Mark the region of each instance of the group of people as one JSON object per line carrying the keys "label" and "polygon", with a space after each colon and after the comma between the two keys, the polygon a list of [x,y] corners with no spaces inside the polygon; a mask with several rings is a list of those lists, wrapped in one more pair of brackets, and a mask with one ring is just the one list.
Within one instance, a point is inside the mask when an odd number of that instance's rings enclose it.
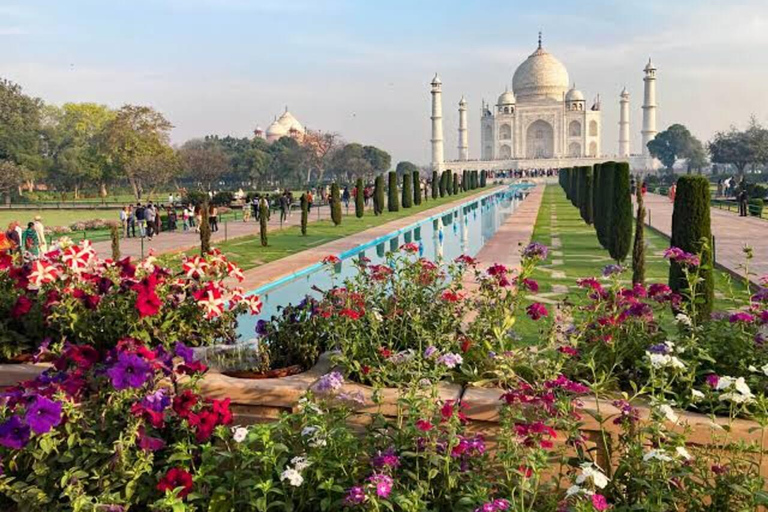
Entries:
{"label": "group of people", "polygon": [[550,177],[556,177],[558,174],[558,168],[544,168],[540,169],[536,169],[521,169],[497,171],[487,171],[487,177],[490,179],[513,178],[527,178]]}
{"label": "group of people", "polygon": [[[181,206],[181,212],[173,205],[167,206],[150,202],[145,205],[139,203],[127,205],[120,211],[119,216],[122,232],[126,238],[137,237],[137,230],[139,237],[152,239],[163,231],[176,231],[178,227],[179,215],[182,221],[182,230],[198,232],[202,222],[203,212],[201,206],[189,204]],[[210,204],[207,214],[211,231],[215,232],[219,230],[218,221],[219,214],[217,206]]]}
{"label": "group of people", "polygon": [[[284,189],[281,193],[279,191],[270,197],[270,194],[256,194],[251,201],[250,208],[243,208],[243,221],[248,221],[251,217],[256,221],[260,221],[260,211],[262,206],[265,206],[268,213],[267,221],[269,218],[269,213],[274,206],[280,211],[280,221],[285,222],[292,214],[294,199],[293,194],[289,189]],[[308,198],[311,204],[311,194],[307,190]]]}
{"label": "group of people", "polygon": [[0,237],[0,252],[16,253],[20,254],[27,260],[32,260],[48,252],[48,243],[45,233],[45,228],[42,222],[42,217],[38,215],[23,228],[19,221],[13,221],[9,224],[7,229]]}

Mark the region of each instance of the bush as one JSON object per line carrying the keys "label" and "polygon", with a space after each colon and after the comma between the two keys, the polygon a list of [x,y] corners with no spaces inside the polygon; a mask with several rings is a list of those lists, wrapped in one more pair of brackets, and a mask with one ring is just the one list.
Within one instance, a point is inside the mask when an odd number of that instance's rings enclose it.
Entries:
{"label": "bush", "polygon": [[612,208],[608,250],[612,258],[618,262],[623,262],[629,253],[632,241],[632,208],[630,188],[630,179],[629,164],[625,162],[619,162],[616,167],[613,183]]}
{"label": "bush", "polygon": [[306,193],[303,193],[300,198],[301,212],[301,230],[302,236],[306,236],[307,232],[308,219],[309,211],[309,206],[308,199]]}
{"label": "bush", "polygon": [[399,201],[398,192],[397,175],[395,171],[390,171],[388,175],[388,210],[391,212],[395,212],[399,211]]}
{"label": "bush", "polygon": [[668,277],[670,288],[684,297],[699,320],[708,319],[712,311],[714,296],[714,282],[712,254],[712,240],[710,214],[710,196],[708,180],[704,176],[686,175],[678,179],[673,211],[671,245],[689,254],[697,255],[700,259],[699,275],[701,282],[692,290],[689,285],[686,275],[688,271],[686,263],[672,260]]}
{"label": "bush", "polygon": [[439,193],[440,197],[445,197],[447,193],[447,191],[448,171],[446,170],[441,173],[439,185]]}
{"label": "bush", "polygon": [[330,207],[331,209],[331,218],[335,226],[337,226],[341,223],[342,219],[342,212],[340,192],[339,187],[337,183],[333,183],[331,187]]}
{"label": "bush", "polygon": [[379,175],[375,177],[374,188],[373,200],[374,208],[374,214],[377,216],[383,213],[384,203],[385,199],[384,188],[384,175]]}
{"label": "bush", "polygon": [[590,226],[593,222],[593,211],[592,209],[593,205],[592,192],[593,187],[592,183],[593,177],[591,167],[582,167],[583,171],[583,180],[581,196],[582,197],[581,206],[581,215],[584,221]]}
{"label": "bush", "polygon": [[611,233],[613,232],[612,221],[614,211],[613,204],[614,182],[616,174],[616,162],[606,162],[601,165],[601,181],[598,192],[600,196],[601,213],[603,217],[601,224],[601,229],[598,233],[598,239],[604,249],[609,250],[611,239]]}
{"label": "bush", "polygon": [[600,201],[600,188],[599,190],[601,179],[601,164],[597,163],[592,168],[591,196],[592,206],[592,218],[595,231],[599,238],[600,227],[599,225],[603,220],[603,210]]}
{"label": "bush", "polygon": [[421,183],[420,174],[418,170],[414,170],[412,174],[413,188],[413,205],[421,205],[422,201]]}
{"label": "bush", "polygon": [[404,173],[403,176],[402,203],[403,208],[411,208],[413,200],[412,177],[412,173]]}
{"label": "bush", "polygon": [[453,194],[455,195],[459,193],[459,186],[458,173],[454,173],[453,176],[452,182],[452,186]]}
{"label": "bush", "polygon": [[487,174],[485,170],[482,170],[480,174],[480,186],[481,188],[485,188],[487,184]]}
{"label": "bush", "polygon": [[645,280],[645,251],[644,228],[645,211],[644,204],[644,198],[642,192],[642,181],[638,181],[636,185],[636,193],[637,209],[632,257],[632,283],[644,285]]}
{"label": "bush", "polygon": [[[270,217],[270,209],[267,202],[265,201],[259,203],[259,228],[260,240],[261,246],[265,247],[268,246],[268,221]],[[205,219],[205,215],[203,215],[203,219]]]}
{"label": "bush", "polygon": [[358,178],[356,182],[355,210],[356,217],[361,219],[364,215],[365,203],[365,188],[362,179]]}
{"label": "bush", "polygon": [[198,190],[187,190],[184,195],[184,202],[197,206],[208,200],[210,196],[206,192]]}
{"label": "bush", "polygon": [[465,169],[462,173],[462,182],[461,180],[462,190],[465,192],[469,190],[469,180],[468,175],[469,177],[469,171]]}
{"label": "bush", "polygon": [[763,210],[764,206],[764,202],[763,199],[751,199],[748,203],[748,208],[750,216],[761,217]]}
{"label": "bush", "polygon": [[221,191],[214,194],[210,202],[216,206],[229,206],[235,200],[233,192],[229,191]]}
{"label": "bush", "polygon": [[437,171],[433,171],[432,175],[431,188],[431,194],[433,199],[437,199],[439,196],[439,182],[438,175]]}

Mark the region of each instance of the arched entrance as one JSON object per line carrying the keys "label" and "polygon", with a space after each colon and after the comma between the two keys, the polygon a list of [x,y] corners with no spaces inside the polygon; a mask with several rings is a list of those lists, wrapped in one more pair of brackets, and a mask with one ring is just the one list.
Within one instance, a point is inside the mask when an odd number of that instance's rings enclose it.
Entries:
{"label": "arched entrance", "polygon": [[550,158],[554,156],[554,131],[552,125],[542,120],[538,120],[530,124],[526,132],[526,158]]}

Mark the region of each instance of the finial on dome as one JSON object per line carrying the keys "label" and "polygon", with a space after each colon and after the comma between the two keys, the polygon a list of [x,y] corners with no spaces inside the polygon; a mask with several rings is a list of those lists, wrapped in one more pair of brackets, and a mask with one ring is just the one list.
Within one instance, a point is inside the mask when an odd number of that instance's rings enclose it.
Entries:
{"label": "finial on dome", "polygon": [[539,31],[538,34],[538,49],[542,49],[542,31]]}

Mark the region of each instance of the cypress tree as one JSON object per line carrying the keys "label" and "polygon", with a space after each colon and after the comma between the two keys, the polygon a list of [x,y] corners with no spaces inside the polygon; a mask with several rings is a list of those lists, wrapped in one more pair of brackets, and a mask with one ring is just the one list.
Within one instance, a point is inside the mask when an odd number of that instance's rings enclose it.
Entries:
{"label": "cypress tree", "polygon": [[391,212],[395,212],[399,211],[399,203],[397,179],[397,175],[395,171],[390,171],[388,177],[388,210]]}
{"label": "cypress tree", "polygon": [[302,236],[306,236],[307,232],[308,217],[309,211],[309,206],[307,197],[305,193],[300,196],[301,214],[301,230]]}
{"label": "cypress tree", "polygon": [[584,191],[585,183],[585,173],[583,167],[579,166],[574,168],[576,175],[576,181],[575,186],[576,188],[574,196],[575,196],[575,206],[579,209],[581,214],[582,201],[585,190]]}
{"label": "cypress tree", "polygon": [[468,172],[467,170],[463,170],[462,175],[461,186],[463,191],[465,192],[469,190],[468,187],[469,183],[468,182]]}
{"label": "cypress tree", "polygon": [[454,173],[452,182],[453,194],[455,195],[459,193],[459,184],[458,173]]}
{"label": "cypress tree", "polygon": [[565,193],[566,198],[570,200],[571,196],[570,184],[571,176],[571,168],[565,168],[561,170],[562,178],[562,187]]}
{"label": "cypress tree", "polygon": [[211,232],[208,213],[209,207],[208,197],[206,193],[206,197],[200,206],[201,210],[201,220],[199,230],[201,245],[201,255],[206,256],[210,251],[210,246]]}
{"label": "cypress tree", "polygon": [[413,171],[412,179],[413,183],[413,205],[419,205],[422,203],[421,186],[420,174],[419,171]]}
{"label": "cypress tree", "polygon": [[636,193],[637,209],[633,247],[632,258],[632,280],[633,284],[644,284],[645,280],[645,253],[644,230],[644,220],[645,216],[644,199],[642,193],[642,182],[638,182],[636,186]]}
{"label": "cypress tree", "polygon": [[267,227],[270,214],[270,210],[268,205],[266,201],[262,202],[260,200],[259,209],[260,233],[260,237],[261,245],[265,247],[268,245]]}
{"label": "cypress tree", "polygon": [[433,171],[432,175],[431,188],[431,194],[433,199],[436,199],[439,195],[439,188],[438,175],[437,171]]}
{"label": "cypress tree", "polygon": [[447,171],[443,171],[440,178],[439,189],[440,197],[445,197],[447,190]]}
{"label": "cypress tree", "polygon": [[612,226],[613,208],[614,179],[616,172],[616,163],[611,161],[602,164],[601,168],[602,182],[600,185],[601,195],[600,201],[602,210],[603,220],[601,231],[598,235],[598,239],[603,247],[608,251],[610,242],[610,235],[613,230]]}
{"label": "cypress tree", "polygon": [[602,209],[599,202],[600,200],[599,195],[600,191],[601,169],[601,164],[598,163],[593,165],[592,186],[591,196],[592,202],[592,213],[593,223],[596,234],[599,233],[601,223],[603,218]]}
{"label": "cypress tree", "polygon": [[630,186],[630,178],[629,163],[620,161],[616,166],[615,176],[613,182],[613,189],[611,223],[611,232],[608,250],[612,258],[618,262],[623,262],[629,253],[632,241],[632,210]]}
{"label": "cypress tree", "polygon": [[342,213],[340,195],[339,187],[337,183],[333,183],[331,187],[331,205],[331,218],[335,226],[336,225],[340,225],[342,218]]}
{"label": "cypress tree", "polygon": [[686,301],[693,301],[692,310],[695,306],[694,316],[700,321],[708,319],[712,311],[714,296],[714,277],[713,272],[709,182],[705,177],[697,175],[683,175],[678,179],[674,205],[670,245],[681,249],[689,253],[701,256],[699,272],[700,281],[696,286],[695,296],[692,297],[681,265],[675,261],[670,262],[669,285],[673,291],[681,294]]}
{"label": "cypress tree", "polygon": [[592,197],[592,182],[593,176],[591,167],[586,166],[582,167],[583,171],[583,187],[581,205],[581,215],[584,221],[590,226],[593,222]]}
{"label": "cypress tree", "polygon": [[481,188],[485,188],[487,184],[487,172],[483,169],[480,174],[480,186]]}
{"label": "cypress tree", "polygon": [[362,218],[364,215],[365,202],[364,195],[364,189],[363,180],[359,177],[356,182],[355,208],[355,213],[357,218]]}
{"label": "cypress tree", "polygon": [[407,172],[403,175],[402,194],[402,208],[411,208],[412,204],[413,197],[412,182],[412,173]]}
{"label": "cypress tree", "polygon": [[383,213],[384,201],[384,179],[383,175],[379,175],[375,178],[373,199],[374,207],[374,214],[377,216]]}
{"label": "cypress tree", "polygon": [[119,261],[121,256],[120,245],[120,231],[118,223],[111,223],[110,228],[111,246],[112,260],[115,262]]}
{"label": "cypress tree", "polygon": [[452,176],[452,171],[448,170],[445,172],[446,176],[446,194],[450,196],[451,195],[453,195]]}

